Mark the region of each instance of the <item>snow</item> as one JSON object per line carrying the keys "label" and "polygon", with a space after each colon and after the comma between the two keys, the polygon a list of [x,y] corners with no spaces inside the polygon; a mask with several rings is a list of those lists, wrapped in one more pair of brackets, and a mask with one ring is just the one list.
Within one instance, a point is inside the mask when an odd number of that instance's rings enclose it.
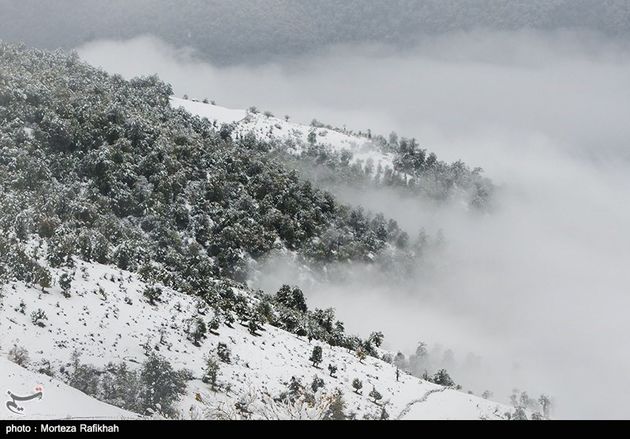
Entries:
{"label": "snow", "polygon": [[[6,358],[0,357],[0,387],[3,391],[4,398],[1,402],[0,419],[4,420],[25,418],[30,419],[106,419],[110,420],[125,419],[137,419],[138,415],[101,402],[48,376],[32,372],[7,360]],[[42,398],[17,403],[23,409],[20,415],[7,410],[6,403],[12,399],[7,395],[8,391],[17,396],[26,397],[42,391]]]}
{"label": "snow", "polygon": [[235,110],[204,103],[172,97],[171,100],[171,106],[174,108],[182,108],[189,112],[202,118],[206,118],[211,122],[215,121],[219,124],[228,124],[241,121],[243,119],[247,116],[247,112],[244,110]]}
{"label": "snow", "polygon": [[367,138],[345,133],[340,130],[304,125],[260,113],[252,113],[245,110],[234,110],[215,105],[172,97],[170,105],[174,108],[183,108],[192,114],[219,123],[235,124],[234,137],[252,134],[258,139],[268,141],[277,140],[293,144],[292,153],[299,154],[308,143],[309,133],[315,132],[318,144],[326,146],[337,152],[348,150],[354,154],[351,163],[360,161],[364,163],[371,160],[376,168],[379,164],[384,168],[388,167],[393,168],[393,156],[383,152],[372,142]]}
{"label": "snow", "polygon": [[[309,386],[315,375],[325,381],[324,392],[342,391],[348,412],[354,412],[360,420],[365,415],[378,415],[382,409],[367,397],[374,386],[381,394],[391,419],[500,419],[505,412],[514,411],[503,405],[430,383],[403,373],[397,383],[395,366],[370,356],[362,362],[352,352],[324,344],[322,369],[313,367],[308,359],[316,343],[268,325],[256,337],[237,322],[232,329],[222,325],[217,336],[210,333],[200,346],[195,346],[186,336],[187,319],[199,316],[209,323],[213,313],[195,298],[164,287],[161,302],[152,307],[142,295],[145,285],[137,275],[109,266],[78,261],[70,298],[63,297],[58,286],[46,291],[19,283],[2,286],[2,305],[0,311],[0,348],[3,356],[15,344],[27,348],[30,356],[29,370],[36,370],[43,360],[49,360],[55,371],[68,366],[74,349],[81,351],[81,362],[101,367],[110,362],[125,362],[131,367],[137,367],[145,358],[145,348],[156,350],[176,367],[191,370],[194,377],[178,406],[181,418],[203,418],[219,406],[233,407],[236,402],[249,395],[259,406],[253,417],[262,417],[274,404],[273,399],[285,390],[292,377],[300,378],[305,386]],[[46,390],[45,399],[29,404],[29,415],[44,417],[127,417],[131,414],[103,404],[50,378],[20,368],[0,356],[3,372],[2,385],[16,392],[26,392],[40,382]],[[219,341],[227,344],[232,354],[232,364],[221,363],[219,381],[223,389],[215,393],[201,379],[208,354],[215,351]],[[48,315],[44,327],[34,326],[29,315],[40,308]],[[354,393],[351,383],[355,377],[363,381],[362,395]],[[335,377],[329,376],[327,366],[331,363],[339,367]],[[57,280],[61,270],[51,269]],[[20,310],[20,301],[26,305],[24,314]],[[286,418],[296,415],[283,412]],[[236,293],[249,295],[247,290]]]}
{"label": "snow", "polygon": [[28,127],[24,127],[23,130],[25,134],[29,139],[33,139],[34,137],[34,131],[32,128]]}

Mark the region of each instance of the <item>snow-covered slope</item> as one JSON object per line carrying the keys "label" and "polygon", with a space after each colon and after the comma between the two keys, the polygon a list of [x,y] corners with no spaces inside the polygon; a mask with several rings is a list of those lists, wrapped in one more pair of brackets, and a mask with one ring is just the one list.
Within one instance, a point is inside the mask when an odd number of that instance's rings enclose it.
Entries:
{"label": "snow-covered slope", "polygon": [[207,119],[212,122],[216,121],[217,125],[226,124],[235,124],[233,136],[240,136],[251,133],[261,140],[276,140],[287,142],[292,145],[290,152],[299,153],[304,145],[308,144],[308,138],[311,133],[315,133],[318,144],[325,145],[335,151],[349,150],[353,153],[352,162],[361,161],[365,163],[370,159],[376,168],[379,164],[384,168],[393,167],[391,154],[384,153],[367,138],[345,133],[340,131],[323,127],[316,127],[295,123],[282,119],[256,112],[256,113],[244,110],[234,110],[215,105],[173,97],[171,97],[171,106],[175,108],[182,108],[194,115]]}
{"label": "snow-covered slope", "polygon": [[175,108],[181,107],[189,112],[202,118],[206,118],[210,121],[215,121],[219,124],[229,124],[241,121],[247,117],[247,112],[244,110],[235,110],[191,100],[182,99],[173,97],[171,100],[171,105]]}
{"label": "snow-covered slope", "polygon": [[[0,419],[77,419],[81,418],[92,419],[138,419],[138,415],[101,402],[51,377],[30,371],[9,361],[4,357],[0,357],[0,387],[4,392],[0,413]],[[17,407],[12,406],[13,412],[8,409],[6,403],[14,401],[7,393],[7,391],[19,397],[27,397],[41,392],[42,396],[28,401],[15,401]]]}
{"label": "snow-covered slope", "polygon": [[[308,387],[316,375],[325,382],[321,393],[330,394],[339,388],[346,403],[346,413],[355,413],[358,419],[368,416],[379,416],[383,407],[371,401],[367,394],[375,387],[383,396],[382,402],[392,419],[499,419],[511,408],[402,374],[397,382],[395,366],[371,357],[361,361],[352,352],[323,344],[323,362],[318,369],[308,360],[316,343],[267,325],[256,337],[237,322],[233,328],[223,326],[196,346],[187,337],[187,321],[193,317],[200,317],[207,322],[212,318],[212,312],[195,298],[164,288],[161,301],[153,306],[141,295],[146,285],[135,275],[109,266],[78,261],[70,298],[65,298],[56,286],[45,291],[19,283],[2,286],[0,318],[0,344],[3,357],[13,345],[25,347],[30,355],[29,370],[35,370],[48,360],[57,375],[62,367],[69,368],[73,350],[80,350],[82,363],[103,366],[109,362],[124,362],[134,368],[144,361],[146,349],[155,351],[170,361],[174,367],[190,369],[194,377],[178,406],[181,418],[241,417],[233,408],[237,402],[249,401],[252,418],[273,418],[318,417],[311,409],[295,414],[295,408],[280,407],[273,400],[286,389],[292,377],[298,378]],[[127,417],[128,413],[94,401],[83,394],[47,377],[33,374],[1,358],[3,384],[16,392],[27,391],[37,384],[44,384],[46,399],[28,406],[38,410],[29,413],[41,417]],[[201,380],[207,355],[215,350],[220,341],[231,349],[232,364],[221,363],[219,375],[221,390],[214,392]],[[48,316],[41,327],[32,322],[31,313],[40,309]],[[356,377],[363,382],[362,395],[353,391],[352,382]],[[329,376],[327,364],[334,364],[339,368],[335,377]],[[61,271],[52,269],[54,279],[58,279]]]}

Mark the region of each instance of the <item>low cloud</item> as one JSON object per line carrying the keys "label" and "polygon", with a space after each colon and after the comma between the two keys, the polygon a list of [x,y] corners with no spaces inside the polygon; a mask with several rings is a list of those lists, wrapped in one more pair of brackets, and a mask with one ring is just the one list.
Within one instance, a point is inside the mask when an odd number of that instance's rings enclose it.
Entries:
{"label": "low cloud", "polygon": [[[362,274],[337,285],[305,284],[312,303],[322,306],[334,306],[351,331],[384,330],[392,348],[411,350],[418,339],[442,343],[459,353],[476,352],[495,370],[487,371],[488,379],[468,377],[479,392],[486,386],[503,395],[513,386],[551,394],[557,399],[557,417],[628,417],[625,401],[629,388],[630,349],[624,341],[630,329],[627,311],[630,307],[630,227],[630,51],[625,44],[588,33],[476,32],[454,34],[428,39],[412,50],[402,52],[374,46],[337,47],[315,55],[264,65],[219,68],[197,58],[194,51],[173,49],[150,37],[118,42],[95,42],[79,48],[80,55],[91,63],[127,76],[156,73],[174,85],[176,93],[212,99],[227,107],[244,108],[253,105],[306,122],[314,118],[330,123],[387,134],[393,129],[403,136],[415,137],[445,160],[464,159],[471,167],[481,166],[498,186],[495,210],[486,215],[472,215],[454,206],[435,207],[384,192],[354,193],[345,187],[335,190],[341,199],[387,213],[413,234],[421,227],[433,232],[443,229],[447,246],[432,258],[429,266],[395,286],[382,282],[360,282],[365,267],[351,267]],[[258,283],[271,289],[281,282],[304,282],[292,268],[275,277],[273,271]]]}

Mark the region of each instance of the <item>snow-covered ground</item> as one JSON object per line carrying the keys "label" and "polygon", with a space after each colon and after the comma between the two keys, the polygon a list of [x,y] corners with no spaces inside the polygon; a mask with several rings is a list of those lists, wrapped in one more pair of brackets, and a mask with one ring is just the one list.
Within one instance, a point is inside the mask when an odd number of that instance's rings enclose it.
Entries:
{"label": "snow-covered ground", "polygon": [[183,99],[172,97],[171,102],[172,107],[177,108],[181,107],[189,112],[202,118],[206,118],[210,121],[215,121],[219,124],[229,124],[241,121],[246,118],[247,114],[246,110],[235,110],[226,108],[197,101]]}
{"label": "snow-covered ground", "polygon": [[[222,326],[216,336],[212,333],[197,347],[187,338],[187,321],[194,316],[209,322],[213,313],[193,297],[165,288],[160,302],[153,306],[141,295],[146,286],[136,275],[113,267],[78,261],[70,298],[64,298],[58,285],[44,291],[17,282],[3,286],[0,313],[0,365],[3,371],[1,385],[7,390],[27,393],[39,383],[45,388],[45,398],[28,403],[28,416],[47,418],[66,417],[131,417],[130,413],[101,403],[51,378],[31,372],[6,361],[7,352],[14,345],[25,347],[30,355],[29,370],[37,370],[47,359],[55,372],[70,365],[72,351],[79,350],[82,363],[103,367],[108,362],[125,362],[132,368],[144,362],[146,349],[154,350],[169,360],[174,367],[190,369],[194,376],[178,406],[181,418],[208,418],[219,408],[229,416],[236,417],[233,411],[236,402],[249,398],[253,403],[253,417],[278,417],[313,416],[307,413],[298,415],[274,406],[273,399],[286,389],[292,377],[300,378],[305,386],[309,386],[315,376],[322,378],[326,386],[320,391],[329,394],[338,389],[343,393],[347,413],[355,412],[358,419],[381,414],[381,407],[370,400],[368,393],[375,387],[383,396],[382,403],[392,419],[498,419],[513,408],[439,386],[405,374],[397,382],[395,366],[369,356],[361,362],[353,352],[323,344],[323,361],[319,368],[313,367],[309,358],[316,343],[267,325],[256,337],[236,322],[233,328]],[[221,363],[218,381],[223,389],[215,393],[201,380],[207,355],[215,350],[219,341],[227,344],[232,354],[231,364]],[[40,309],[47,315],[43,328],[33,324],[30,314]],[[352,382],[356,377],[363,382],[362,395],[353,391]],[[335,364],[338,369],[335,377],[329,376],[327,364]],[[2,404],[0,419],[13,416]],[[61,271],[52,269],[54,279],[58,279]]]}
{"label": "snow-covered ground", "polygon": [[[0,419],[104,419],[138,419],[138,415],[101,402],[51,377],[30,371],[9,361],[4,357],[0,357],[0,387],[3,391],[4,398],[1,403]],[[28,397],[41,392],[41,397],[26,401],[14,401],[7,392],[20,397]],[[13,410],[9,411],[7,407],[7,402],[15,402],[17,406],[11,406]]]}
{"label": "snow-covered ground", "polygon": [[261,113],[255,113],[245,110],[234,110],[215,105],[202,103],[202,102],[171,97],[171,106],[175,108],[182,108],[194,115],[207,119],[211,122],[216,121],[217,125],[226,124],[234,124],[235,128],[233,132],[233,136],[240,136],[251,133],[261,140],[277,140],[292,143],[292,152],[297,153],[301,152],[303,146],[308,144],[309,133],[315,133],[318,144],[324,145],[338,152],[345,150],[351,151],[353,155],[352,162],[361,161],[365,163],[370,159],[376,168],[379,164],[384,168],[393,168],[392,162],[393,158],[391,154],[384,153],[367,138],[345,133],[340,131],[323,127],[316,127],[295,123],[279,118]]}

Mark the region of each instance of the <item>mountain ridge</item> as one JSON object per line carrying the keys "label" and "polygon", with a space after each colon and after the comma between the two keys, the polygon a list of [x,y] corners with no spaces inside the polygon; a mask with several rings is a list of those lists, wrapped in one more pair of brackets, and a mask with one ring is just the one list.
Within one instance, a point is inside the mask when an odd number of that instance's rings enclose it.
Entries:
{"label": "mountain ridge", "polygon": [[[338,202],[330,193],[320,190],[273,154],[279,144],[244,134],[233,136],[235,126],[218,125],[172,107],[172,88],[154,76],[125,81],[80,62],[77,55],[37,50],[0,43],[0,206],[1,347],[14,362],[32,367],[62,379],[85,393],[145,416],[196,418],[326,418],[446,417],[503,418],[523,413],[452,389],[436,391],[454,384],[445,370],[425,380],[399,372],[391,353],[382,350],[383,334],[375,331],[365,339],[348,333],[332,309],[310,309],[300,288],[286,286],[275,292],[252,291],[244,285],[250,264],[275,250],[289,250],[314,266],[356,261],[385,267],[397,258],[412,260],[427,242],[411,242],[395,221]],[[400,163],[416,174],[453,169],[428,158],[415,144],[396,141],[405,158]]]}

